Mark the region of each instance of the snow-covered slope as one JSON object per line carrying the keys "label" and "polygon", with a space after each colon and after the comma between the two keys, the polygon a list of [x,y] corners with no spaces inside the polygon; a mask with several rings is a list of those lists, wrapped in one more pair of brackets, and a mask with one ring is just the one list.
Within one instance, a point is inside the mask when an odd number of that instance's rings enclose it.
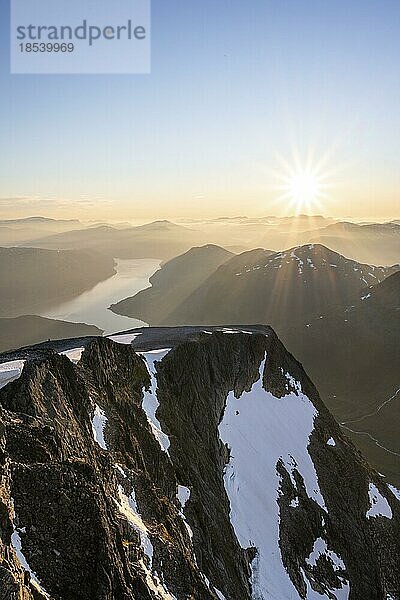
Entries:
{"label": "snow-covered slope", "polygon": [[[224,480],[231,507],[230,518],[238,539],[243,548],[254,546],[257,550],[257,555],[252,563],[253,597],[263,599],[289,600],[297,595],[282,561],[279,546],[279,514],[280,476],[275,467],[280,460],[290,472],[294,486],[293,469],[297,468],[304,480],[308,496],[314,500],[326,513],[326,506],[318,484],[318,480],[314,465],[308,451],[310,436],[313,430],[316,410],[312,403],[302,392],[300,382],[295,382],[295,390],[278,399],[264,389],[262,382],[266,358],[260,366],[260,377],[249,392],[245,392],[237,399],[231,391],[228,397],[223,419],[219,427],[220,438],[229,446],[230,460],[225,470]],[[293,509],[298,506],[298,497],[293,500]],[[309,599],[317,595],[308,594]],[[286,374],[287,379],[291,378],[290,374]]]}

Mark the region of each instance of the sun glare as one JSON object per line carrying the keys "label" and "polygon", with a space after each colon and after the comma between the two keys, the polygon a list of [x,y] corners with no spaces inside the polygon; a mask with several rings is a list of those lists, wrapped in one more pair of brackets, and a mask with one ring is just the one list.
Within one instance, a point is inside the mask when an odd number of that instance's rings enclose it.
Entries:
{"label": "sun glare", "polygon": [[277,202],[285,202],[287,213],[294,212],[297,214],[303,213],[312,214],[323,209],[323,201],[329,198],[328,189],[332,186],[327,183],[331,175],[326,170],[326,159],[323,158],[315,162],[312,160],[312,156],[307,156],[303,163],[297,153],[291,163],[278,157],[281,168],[272,173],[272,177],[278,183],[274,187],[275,190],[280,192]]}
{"label": "sun glare", "polygon": [[300,171],[290,175],[286,184],[286,191],[294,205],[298,208],[307,207],[311,206],[318,201],[322,190],[321,187],[321,183],[318,176],[312,172]]}

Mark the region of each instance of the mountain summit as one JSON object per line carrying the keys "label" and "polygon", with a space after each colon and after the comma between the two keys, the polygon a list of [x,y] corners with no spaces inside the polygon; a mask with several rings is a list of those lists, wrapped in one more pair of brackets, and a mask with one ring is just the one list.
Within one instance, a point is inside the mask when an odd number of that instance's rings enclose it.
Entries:
{"label": "mountain summit", "polygon": [[0,492],[0,588],[4,598],[32,600],[175,600],[285,600],[398,599],[400,592],[399,566],[400,494],[366,464],[326,409],[300,364],[289,354],[271,329],[263,327],[229,328],[148,329],[104,338],[40,346],[4,357],[0,369],[0,430],[2,478]]}

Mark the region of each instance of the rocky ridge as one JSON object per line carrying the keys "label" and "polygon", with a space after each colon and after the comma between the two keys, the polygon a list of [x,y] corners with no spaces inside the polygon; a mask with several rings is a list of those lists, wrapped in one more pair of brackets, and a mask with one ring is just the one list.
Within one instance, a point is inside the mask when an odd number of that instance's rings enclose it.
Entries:
{"label": "rocky ridge", "polygon": [[[238,329],[183,329],[139,331],[107,339],[93,338],[62,352],[43,346],[0,359],[0,375],[12,359],[15,372],[0,384],[0,598],[9,600],[140,599],[248,600],[274,598],[384,599],[400,597],[399,564],[400,505],[397,492],[372,470],[345,436],[323,404],[300,364],[289,354],[270,327]],[[260,497],[260,522],[246,510],[247,493],[251,502]],[[264,522],[272,522],[269,534],[261,541],[257,532]],[[247,485],[249,473],[255,474],[254,485]]]}

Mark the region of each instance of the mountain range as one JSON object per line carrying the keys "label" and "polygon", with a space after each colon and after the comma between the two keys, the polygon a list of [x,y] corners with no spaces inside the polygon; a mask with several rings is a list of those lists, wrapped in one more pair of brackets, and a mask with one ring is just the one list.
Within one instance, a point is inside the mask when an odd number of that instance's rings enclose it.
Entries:
{"label": "mountain range", "polygon": [[395,220],[385,223],[352,223],[318,215],[300,215],[286,217],[226,217],[200,220],[188,219],[175,223],[165,220],[157,221],[134,227],[128,223],[82,223],[76,220],[58,220],[41,217],[0,221],[0,246],[13,246],[18,245],[60,250],[69,249],[94,249],[114,258],[158,258],[167,260],[197,245],[212,244],[219,245],[235,252],[239,252],[261,246],[277,251],[300,245],[321,244],[358,262],[374,264],[389,265],[399,261],[400,251],[400,224]]}
{"label": "mountain range", "polygon": [[152,258],[169,259],[189,249],[197,240],[199,236],[195,231],[165,220],[149,223],[141,226],[124,228],[117,228],[110,225],[103,225],[53,234],[33,240],[30,245],[34,247],[52,249],[92,249],[114,258]]}
{"label": "mountain range", "polygon": [[30,241],[35,240],[47,235],[83,228],[84,226],[79,220],[73,219],[56,219],[38,216],[18,219],[4,219],[0,220],[0,246],[11,246],[19,244],[26,244]]}
{"label": "mountain range", "polygon": [[391,267],[380,267],[357,263],[321,245],[311,244],[306,246],[292,248],[286,251],[275,253],[269,250],[257,249],[232,257],[214,270],[205,280],[191,281],[192,293],[183,295],[172,311],[165,315],[164,298],[168,288],[175,290],[178,297],[181,281],[190,273],[195,256],[214,253],[219,256],[221,252],[214,247],[199,248],[179,258],[180,272],[175,274],[169,263],[165,264],[153,280],[153,289],[145,291],[112,307],[112,311],[132,317],[142,318],[141,308],[144,304],[143,298],[152,300],[146,306],[146,319],[152,325],[218,324],[257,323],[270,324],[278,329],[286,330],[288,325],[307,322],[314,316],[319,316],[326,311],[326,307],[333,304],[347,307],[356,294],[371,284],[378,283],[400,269],[399,265]]}
{"label": "mountain range", "polygon": [[400,492],[369,466],[326,409],[309,377],[269,327],[195,328],[141,330],[105,338],[57,342],[0,357],[0,428],[2,481],[0,491],[0,584],[4,597],[31,600],[139,600],[285,600],[398,599],[400,595]]}

